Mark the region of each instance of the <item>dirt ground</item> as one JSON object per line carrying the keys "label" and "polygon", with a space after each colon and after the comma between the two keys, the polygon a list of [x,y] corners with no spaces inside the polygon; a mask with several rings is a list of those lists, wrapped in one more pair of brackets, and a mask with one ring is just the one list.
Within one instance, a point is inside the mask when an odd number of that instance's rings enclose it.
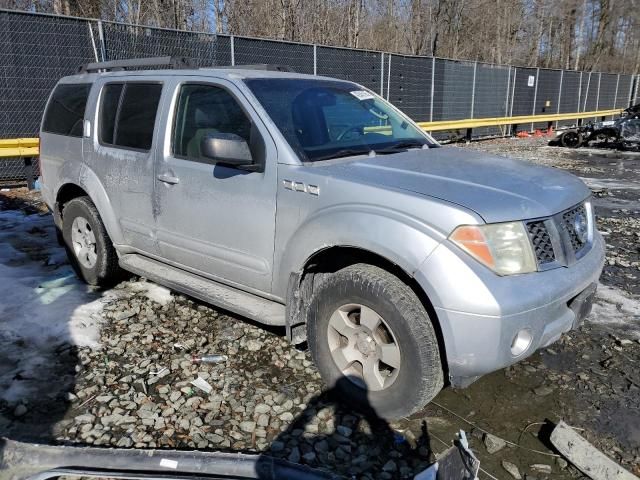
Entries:
{"label": "dirt ground", "polygon": [[[282,330],[261,327],[134,277],[107,291],[95,291],[77,282],[64,258],[64,250],[57,245],[50,216],[44,213],[37,193],[16,188],[0,191],[0,279],[4,289],[0,307],[0,435],[49,442],[144,448],[192,448],[263,453],[330,470],[352,478],[412,478],[450,445],[458,430],[465,429],[482,467],[480,478],[514,479],[505,466],[527,479],[582,479],[582,474],[555,453],[547,440],[551,424],[564,420],[610,457],[640,476],[640,207],[640,155],[620,152],[547,148],[545,139],[500,139],[463,146],[565,169],[581,177],[593,189],[598,225],[607,242],[607,260],[594,310],[584,326],[520,363],[480,379],[465,390],[445,389],[422,411],[392,424],[352,411],[324,389],[307,351],[295,349],[284,340]],[[192,355],[221,352],[229,357],[224,364],[200,366],[189,361]],[[208,394],[189,383],[199,376],[212,386]]]}

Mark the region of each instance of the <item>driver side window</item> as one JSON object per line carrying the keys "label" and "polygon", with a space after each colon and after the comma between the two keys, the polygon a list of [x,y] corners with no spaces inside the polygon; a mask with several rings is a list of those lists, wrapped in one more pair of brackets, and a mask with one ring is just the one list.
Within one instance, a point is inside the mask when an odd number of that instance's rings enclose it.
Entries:
{"label": "driver side window", "polygon": [[233,96],[223,88],[210,85],[194,84],[181,85],[177,106],[174,127],[172,151],[174,155],[192,160],[210,163],[200,153],[200,143],[207,135],[215,133],[233,133],[243,138],[249,145],[250,141],[251,122]]}

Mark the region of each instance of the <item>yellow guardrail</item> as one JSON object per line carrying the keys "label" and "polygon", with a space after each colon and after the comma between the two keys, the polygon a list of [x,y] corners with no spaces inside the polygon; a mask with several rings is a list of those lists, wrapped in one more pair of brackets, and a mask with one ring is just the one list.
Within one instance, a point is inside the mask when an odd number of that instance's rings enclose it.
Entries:
{"label": "yellow guardrail", "polygon": [[16,139],[0,139],[0,158],[9,158],[32,157],[39,155],[39,138],[18,138]]}
{"label": "yellow guardrail", "polygon": [[562,120],[566,120],[617,115],[624,111],[621,109],[610,109],[612,110],[592,111],[588,112],[538,115],[521,116],[486,118],[455,120],[450,120],[430,122],[417,122],[420,127],[429,132],[434,131],[464,130],[482,127],[508,125],[516,125],[545,122],[554,122]]}
{"label": "yellow guardrail", "polygon": [[[419,126],[428,132],[437,131],[467,130],[475,128],[506,125],[518,125],[535,123],[554,122],[564,120],[613,116],[621,113],[623,109],[612,109],[608,110],[572,113],[504,117],[452,120],[429,122],[418,122]],[[39,155],[39,138],[19,138],[0,140],[0,158],[7,158],[34,157]],[[382,133],[389,131],[389,126],[367,127],[365,131],[374,131]]]}

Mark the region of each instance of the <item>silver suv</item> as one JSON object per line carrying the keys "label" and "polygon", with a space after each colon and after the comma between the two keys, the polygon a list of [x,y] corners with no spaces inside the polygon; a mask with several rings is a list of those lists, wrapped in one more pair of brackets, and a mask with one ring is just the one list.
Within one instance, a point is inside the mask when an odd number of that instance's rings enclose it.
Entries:
{"label": "silver suv", "polygon": [[561,171],[440,145],[400,111],[367,88],[348,81],[255,68],[125,70],[122,64],[93,64],[79,74],[61,79],[49,98],[40,133],[43,193],[78,275],[92,285],[106,285],[118,280],[120,268],[262,323],[286,327],[286,336],[296,344],[306,341],[315,362],[328,386],[338,383],[355,402],[367,402],[384,418],[406,416],[428,403],[446,383],[464,387],[482,375],[510,365],[558,339],[562,333],[577,327],[589,311],[604,259],[604,242],[595,227],[589,189],[577,178]]}

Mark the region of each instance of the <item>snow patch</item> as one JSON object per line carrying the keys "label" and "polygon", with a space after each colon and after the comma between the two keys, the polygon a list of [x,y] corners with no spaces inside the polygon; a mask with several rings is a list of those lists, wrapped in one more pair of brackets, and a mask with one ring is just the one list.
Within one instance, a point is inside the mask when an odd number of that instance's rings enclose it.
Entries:
{"label": "snow patch", "polygon": [[140,281],[128,285],[129,290],[136,293],[140,293],[149,299],[161,305],[166,305],[173,300],[170,290],[157,284]]}
{"label": "snow patch", "polygon": [[617,327],[621,327],[636,338],[640,338],[640,298],[636,298],[629,295],[617,288],[600,284],[598,288],[592,311],[587,320],[592,323]]}

